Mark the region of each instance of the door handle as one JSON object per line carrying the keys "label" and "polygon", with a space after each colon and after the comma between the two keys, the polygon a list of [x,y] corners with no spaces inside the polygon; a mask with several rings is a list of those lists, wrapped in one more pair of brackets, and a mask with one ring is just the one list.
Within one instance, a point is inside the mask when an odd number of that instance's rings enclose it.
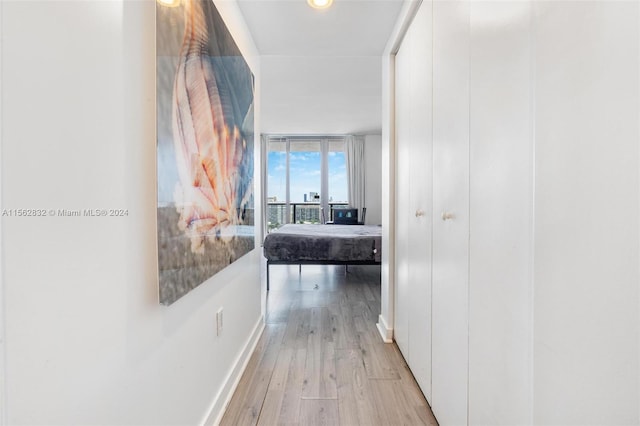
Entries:
{"label": "door handle", "polygon": [[415,215],[416,219],[418,217],[425,216],[425,212],[423,210],[419,209],[417,211],[416,209]]}
{"label": "door handle", "polygon": [[443,212],[442,215],[442,219],[443,221],[450,220],[454,219],[455,217],[456,216],[452,213],[448,212]]}

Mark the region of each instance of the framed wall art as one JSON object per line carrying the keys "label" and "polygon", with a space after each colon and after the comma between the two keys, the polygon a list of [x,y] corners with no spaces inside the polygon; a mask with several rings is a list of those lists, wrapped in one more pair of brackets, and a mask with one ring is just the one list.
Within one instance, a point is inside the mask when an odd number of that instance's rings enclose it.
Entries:
{"label": "framed wall art", "polygon": [[254,214],[254,113],[254,77],[212,0],[175,0],[175,4],[156,3],[157,83],[157,209],[159,284],[159,299],[162,304],[169,305],[253,249],[255,245]]}

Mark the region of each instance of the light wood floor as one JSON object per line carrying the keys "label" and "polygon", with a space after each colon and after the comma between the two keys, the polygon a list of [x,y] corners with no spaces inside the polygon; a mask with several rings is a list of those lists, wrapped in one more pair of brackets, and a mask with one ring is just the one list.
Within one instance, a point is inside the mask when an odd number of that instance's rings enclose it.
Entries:
{"label": "light wood floor", "polygon": [[438,425],[396,345],[383,343],[375,326],[380,310],[380,268],[376,266],[350,266],[347,274],[341,266],[303,266],[301,276],[297,266],[271,266],[271,290],[268,295],[266,327],[254,353],[222,420],[223,425]]}

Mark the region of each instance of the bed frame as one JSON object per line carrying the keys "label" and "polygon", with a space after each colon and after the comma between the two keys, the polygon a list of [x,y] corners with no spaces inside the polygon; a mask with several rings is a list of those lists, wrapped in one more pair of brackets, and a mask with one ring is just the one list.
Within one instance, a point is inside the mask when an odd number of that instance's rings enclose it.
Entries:
{"label": "bed frame", "polygon": [[299,273],[301,273],[301,269],[302,265],[344,265],[346,270],[349,265],[357,266],[370,265],[381,265],[381,262],[371,261],[333,261],[327,260],[323,261],[305,260],[294,261],[272,260],[267,260],[267,292],[270,288],[270,265],[299,265]]}
{"label": "bed frame", "polygon": [[263,251],[267,261],[267,290],[270,290],[270,265],[299,265],[300,274],[302,265],[344,265],[345,269],[349,265],[380,265],[382,260],[379,252],[381,245],[381,227],[375,226],[287,224],[267,235],[263,244]]}

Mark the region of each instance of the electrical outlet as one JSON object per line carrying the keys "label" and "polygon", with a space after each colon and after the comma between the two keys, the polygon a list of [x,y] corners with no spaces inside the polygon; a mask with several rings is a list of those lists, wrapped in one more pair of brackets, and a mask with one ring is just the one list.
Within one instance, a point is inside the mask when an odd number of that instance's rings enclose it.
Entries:
{"label": "electrical outlet", "polygon": [[216,313],[216,330],[217,336],[220,336],[223,330],[223,309],[221,306],[218,311]]}

